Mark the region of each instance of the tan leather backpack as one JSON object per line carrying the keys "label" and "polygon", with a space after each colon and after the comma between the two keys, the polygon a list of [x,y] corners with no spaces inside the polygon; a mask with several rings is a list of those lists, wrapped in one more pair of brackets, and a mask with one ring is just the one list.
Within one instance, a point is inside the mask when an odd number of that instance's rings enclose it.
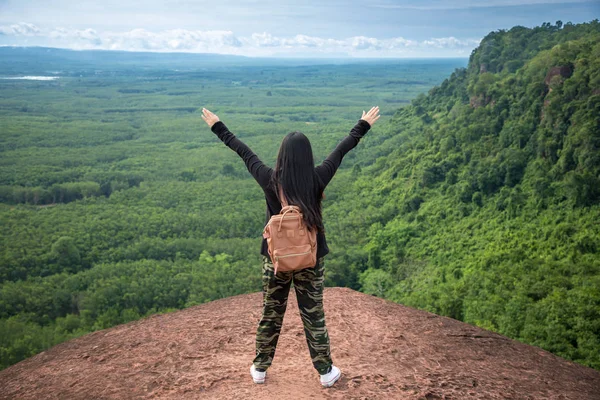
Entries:
{"label": "tan leather backpack", "polygon": [[287,204],[284,199],[282,203],[284,206],[279,214],[272,216],[263,231],[263,236],[267,241],[269,255],[274,266],[274,272],[276,275],[278,271],[294,271],[312,267],[316,265],[317,257],[316,258],[317,250],[316,229],[311,232],[306,227],[301,209],[297,206]]}

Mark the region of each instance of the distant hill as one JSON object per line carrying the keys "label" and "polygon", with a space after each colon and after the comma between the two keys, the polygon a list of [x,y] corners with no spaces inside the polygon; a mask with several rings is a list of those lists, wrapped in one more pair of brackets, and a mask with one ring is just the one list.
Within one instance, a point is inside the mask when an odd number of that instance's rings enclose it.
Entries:
{"label": "distant hill", "polygon": [[365,62],[389,63],[395,60],[386,59],[378,60],[368,59],[344,58],[298,58],[252,57],[207,53],[187,53],[177,52],[171,53],[122,51],[110,50],[76,50],[42,47],[0,46],[0,74],[27,74],[54,73],[61,75],[67,75],[92,71],[120,71],[135,68],[142,68],[146,70],[159,70],[180,69],[184,71],[221,67],[225,68],[245,66],[288,66],[309,65],[342,64]]}
{"label": "distant hill", "polygon": [[98,50],[76,50],[40,47],[0,46],[0,72],[4,74],[9,73],[19,74],[46,73],[53,71],[62,75],[82,69],[122,69],[135,67],[160,68],[187,68],[204,66],[247,64],[252,61],[248,57],[229,55],[212,54],[137,52]]}
{"label": "distant hill", "polygon": [[325,306],[334,362],[342,369],[342,379],[332,389],[323,389],[311,364],[295,299],[292,293],[276,355],[265,385],[254,385],[248,373],[254,352],[256,327],[261,313],[262,293],[236,296],[98,331],[61,344],[0,372],[0,398],[39,399],[88,399],[93,398],[116,399],[158,398],[169,399],[324,398],[341,399],[358,398],[381,399],[496,399],[519,398],[568,399],[600,399],[600,372],[565,360],[545,351],[470,325],[343,288],[328,288],[325,292]]}
{"label": "distant hill", "polygon": [[546,24],[532,29],[520,27],[490,33],[473,52],[467,68],[457,69],[449,78],[396,113],[388,130],[369,139],[378,144],[359,150],[371,156],[371,161],[355,162],[352,188],[326,210],[326,220],[335,220],[338,231],[344,232],[343,239],[331,246],[344,249],[344,261],[336,275],[334,284],[355,288],[408,305],[465,321],[546,349],[564,357],[600,370],[600,195],[600,24],[597,20],[584,24]]}

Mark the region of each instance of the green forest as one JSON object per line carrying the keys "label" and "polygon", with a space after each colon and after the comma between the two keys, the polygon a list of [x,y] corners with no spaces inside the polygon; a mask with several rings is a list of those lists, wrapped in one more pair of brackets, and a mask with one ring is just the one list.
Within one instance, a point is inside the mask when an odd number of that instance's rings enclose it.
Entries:
{"label": "green forest", "polygon": [[324,219],[330,251],[325,261],[327,286],[344,286],[476,325],[541,348],[600,371],[600,44],[600,24],[597,20],[584,24],[547,23],[535,28],[518,27],[489,33],[467,59],[292,65],[189,59],[176,69],[163,60],[108,60],[100,54],[81,63],[69,53],[48,56],[42,51],[3,50],[0,75],[16,74],[22,65],[28,74],[46,75],[61,70],[51,81],[0,80],[0,315],[0,369],[71,338],[154,314],[172,311],[224,297],[260,291],[260,245],[265,209],[263,194],[235,153],[227,149],[202,123],[199,109],[209,107],[269,165],[273,165],[280,141],[289,131],[301,130],[311,139],[318,164],[347,133],[366,109],[379,104],[383,117],[345,160],[326,192]]}

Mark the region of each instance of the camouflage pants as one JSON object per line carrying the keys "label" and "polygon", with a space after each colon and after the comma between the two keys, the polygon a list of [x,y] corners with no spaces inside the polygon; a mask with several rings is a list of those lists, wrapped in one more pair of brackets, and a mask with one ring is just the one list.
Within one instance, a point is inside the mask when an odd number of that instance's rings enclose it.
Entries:
{"label": "camouflage pants", "polygon": [[263,313],[257,330],[256,343],[256,356],[253,362],[256,368],[267,369],[271,364],[274,356],[286,309],[289,291],[293,281],[307,342],[311,358],[314,366],[320,374],[325,374],[332,364],[330,353],[329,337],[325,322],[325,318],[323,306],[323,292],[324,268],[323,257],[319,258],[316,266],[298,271],[280,272],[274,276],[274,267],[267,257],[263,257]]}

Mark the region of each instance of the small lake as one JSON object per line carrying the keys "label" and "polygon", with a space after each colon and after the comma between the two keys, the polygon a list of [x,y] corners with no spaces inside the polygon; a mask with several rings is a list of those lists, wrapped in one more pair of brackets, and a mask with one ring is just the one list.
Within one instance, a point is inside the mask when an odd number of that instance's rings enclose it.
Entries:
{"label": "small lake", "polygon": [[59,79],[59,77],[53,76],[19,76],[17,77],[0,77],[0,79],[21,80],[35,80],[46,81]]}

